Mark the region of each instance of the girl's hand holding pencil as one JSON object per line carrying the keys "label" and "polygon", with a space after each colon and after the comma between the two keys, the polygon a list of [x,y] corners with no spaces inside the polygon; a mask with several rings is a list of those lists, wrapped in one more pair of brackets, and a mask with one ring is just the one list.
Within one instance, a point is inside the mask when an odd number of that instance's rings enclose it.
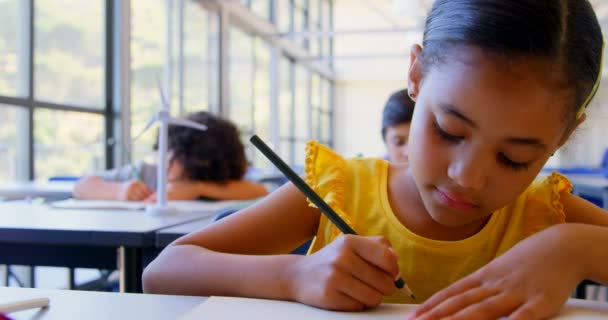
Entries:
{"label": "girl's hand holding pencil", "polygon": [[384,296],[393,294],[397,289],[394,282],[399,276],[398,257],[386,239],[380,236],[368,237],[347,234],[338,238],[332,243],[321,250],[309,256],[303,257],[293,264],[286,272],[289,294],[294,300],[307,304],[327,309],[356,311],[377,306],[381,303]]}

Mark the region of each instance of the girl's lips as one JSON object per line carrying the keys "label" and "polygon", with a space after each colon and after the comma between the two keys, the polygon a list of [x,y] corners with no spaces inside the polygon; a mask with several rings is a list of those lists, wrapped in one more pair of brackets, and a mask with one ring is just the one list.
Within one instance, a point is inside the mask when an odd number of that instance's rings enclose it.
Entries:
{"label": "girl's lips", "polygon": [[458,209],[471,209],[477,206],[473,202],[460,196],[454,195],[440,189],[436,187],[436,196],[440,202],[450,207]]}

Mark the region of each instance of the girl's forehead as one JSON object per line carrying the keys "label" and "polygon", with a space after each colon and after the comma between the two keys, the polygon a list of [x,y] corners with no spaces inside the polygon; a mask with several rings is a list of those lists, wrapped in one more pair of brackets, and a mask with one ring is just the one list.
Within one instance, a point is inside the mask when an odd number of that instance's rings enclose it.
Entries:
{"label": "girl's forehead", "polygon": [[468,54],[448,59],[429,68],[421,86],[421,98],[431,102],[435,106],[455,107],[474,121],[512,129],[513,133],[534,131],[548,139],[552,136],[559,136],[565,126],[564,115],[567,110],[567,93],[556,87],[550,65],[536,59],[526,59],[522,58],[512,59],[486,54],[480,51],[468,50]]}

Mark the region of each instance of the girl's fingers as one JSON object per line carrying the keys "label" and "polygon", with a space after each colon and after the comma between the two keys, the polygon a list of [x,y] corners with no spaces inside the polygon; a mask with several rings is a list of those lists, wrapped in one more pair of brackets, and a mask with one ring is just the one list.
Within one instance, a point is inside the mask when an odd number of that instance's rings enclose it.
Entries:
{"label": "girl's fingers", "polygon": [[337,290],[331,298],[332,302],[330,306],[325,306],[325,308],[330,309],[344,311],[359,311],[363,310],[367,307],[357,300],[348,295],[343,293]]}
{"label": "girl's fingers", "polygon": [[540,319],[544,319],[553,315],[554,314],[548,314],[547,310],[553,310],[542,304],[542,297],[538,297],[528,301],[515,310],[511,314],[508,318],[510,320],[517,320]]}
{"label": "girl's fingers", "polygon": [[456,296],[473,289],[481,286],[481,282],[474,276],[470,276],[462,279],[458,281],[446,288],[436,293],[427,300],[416,309],[413,316],[419,316],[434,308],[438,305],[442,303],[453,296]]}
{"label": "girl's fingers", "polygon": [[342,273],[340,273],[340,277],[344,277],[339,281],[344,285],[336,286],[338,291],[351,298],[359,303],[365,307],[374,307],[380,304],[382,300],[383,294],[353,276]]}
{"label": "girl's fingers", "polygon": [[450,315],[460,314],[459,310],[463,311],[472,306],[491,298],[500,292],[497,289],[484,287],[477,287],[457,295],[454,295],[444,300],[436,305],[430,310],[423,313],[415,312],[416,320],[441,319]]}
{"label": "girl's fingers", "polygon": [[514,310],[524,302],[519,297],[508,294],[498,294],[484,299],[476,303],[471,304],[446,319],[456,320],[461,319],[463,320],[468,319],[491,320],[498,319],[503,316],[507,316]]}
{"label": "girl's fingers", "polygon": [[356,254],[364,260],[377,267],[386,273],[392,275],[393,278],[399,274],[399,269],[395,255],[393,250],[389,249],[388,241],[382,237],[371,237],[349,236],[345,236],[344,242],[352,248]]}
{"label": "girl's fingers", "polygon": [[396,289],[394,282],[394,277],[384,271],[362,259],[357,254],[352,254],[352,258],[346,259],[343,263],[345,264],[344,269],[348,268],[351,272],[353,277],[384,295],[391,295]]}

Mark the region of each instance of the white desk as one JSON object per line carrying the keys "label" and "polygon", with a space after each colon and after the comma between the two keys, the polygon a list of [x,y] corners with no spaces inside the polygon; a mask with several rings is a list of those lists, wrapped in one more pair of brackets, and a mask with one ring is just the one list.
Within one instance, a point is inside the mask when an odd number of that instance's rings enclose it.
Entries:
{"label": "white desk", "polygon": [[0,263],[30,265],[113,269],[117,267],[116,248],[120,252],[122,267],[121,288],[128,292],[135,292],[141,290],[141,273],[144,267],[148,250],[156,250],[155,245],[156,232],[162,229],[212,216],[215,212],[205,213],[190,213],[182,212],[165,216],[149,216],[142,210],[68,210],[54,209],[44,205],[36,205],[18,201],[0,203]]}
{"label": "white desk", "polygon": [[59,199],[71,197],[75,183],[73,182],[46,182],[24,181],[20,182],[6,183],[0,184],[0,198],[6,200],[23,199],[29,197],[38,197]]}
{"label": "white desk", "polygon": [[43,309],[34,309],[11,313],[10,316],[16,320],[58,320],[81,319],[91,320],[128,319],[162,320],[173,319],[178,319],[191,309],[203,302],[207,298],[201,297],[158,295],[82,291],[68,290],[55,290],[20,288],[12,288],[0,287],[0,301],[7,302],[22,299],[41,297],[48,297],[50,301],[50,307]]}
{"label": "white desk", "polygon": [[[203,297],[159,295],[118,293],[60,290],[33,289],[25,288],[12,288],[0,287],[0,302],[6,302],[23,299],[41,297],[48,297],[50,301],[50,308],[29,310],[9,314],[16,320],[62,320],[79,319],[96,320],[119,319],[137,319],[154,320],[179,319],[207,299]],[[608,303],[604,303],[582,300],[570,299],[560,314],[554,318],[562,320],[571,319],[608,319]],[[266,319],[275,319],[271,314],[267,314]],[[582,317],[582,312],[586,312],[586,317]]]}

